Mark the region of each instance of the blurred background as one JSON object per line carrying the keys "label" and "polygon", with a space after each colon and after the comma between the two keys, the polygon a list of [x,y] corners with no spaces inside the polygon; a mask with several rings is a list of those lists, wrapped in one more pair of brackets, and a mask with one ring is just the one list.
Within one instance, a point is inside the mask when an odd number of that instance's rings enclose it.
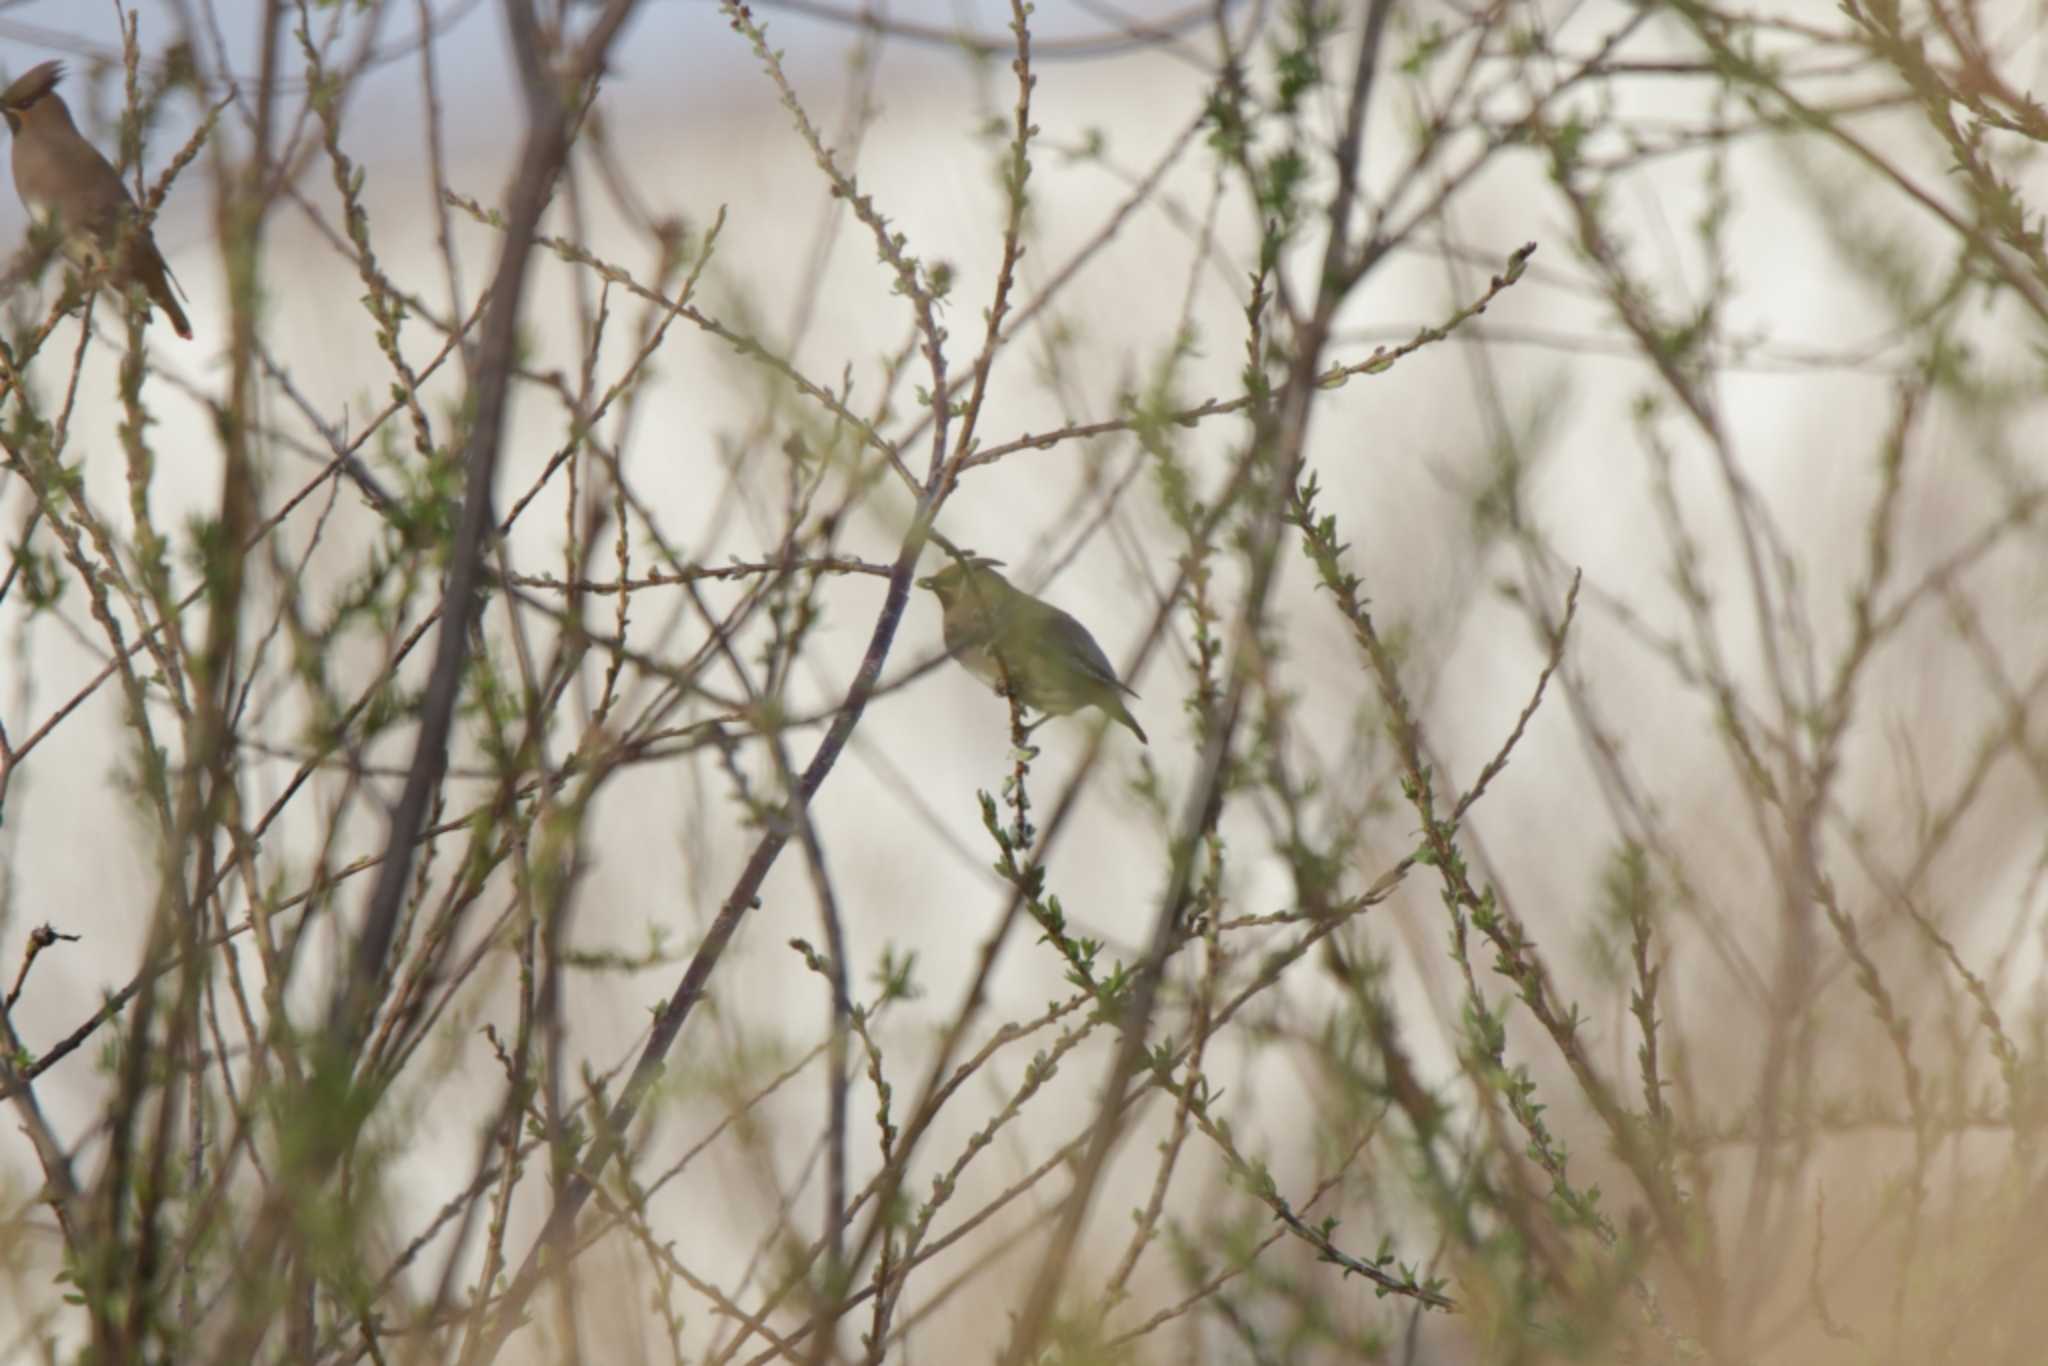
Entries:
{"label": "blurred background", "polygon": [[[112,158],[134,109],[146,187],[191,144],[154,224],[198,336],[126,329],[113,294],[55,325],[15,372],[0,511],[17,567],[0,602],[0,720],[13,753],[0,807],[0,976],[13,983],[35,926],[77,936],[36,957],[7,1013],[25,1059],[55,1048],[163,953],[162,919],[213,860],[203,985],[119,1016],[34,1080],[38,1120],[0,1131],[0,1358],[65,1361],[106,1335],[54,1279],[86,1236],[59,1228],[32,1128],[46,1124],[91,1190],[139,1114],[175,1160],[155,1346],[304,1359],[460,1359],[486,1287],[505,1288],[634,1057],[852,687],[916,518],[1085,621],[1128,682],[1151,745],[1056,719],[1025,767],[1046,881],[1017,925],[1001,846],[1020,772],[1005,702],[944,659],[936,602],[913,590],[866,711],[778,861],[630,1131],[632,1186],[600,1181],[587,1250],[502,1348],[508,1361],[1000,1354],[1070,1201],[1090,1209],[1042,1343],[1065,1359],[1818,1360],[1933,1351],[2028,1361],[2039,1310],[2006,1292],[2038,1269],[2043,753],[2040,142],[2038,10],[1956,0],[1756,11],[1685,4],[1040,5],[1030,11],[1028,197],[1011,227],[1019,90],[1012,11],[994,6],[640,5],[609,50],[527,272],[494,498],[506,528],[450,755],[381,1001],[379,1097],[346,1162],[347,1262],[293,1243],[306,1328],[246,1329],[232,1250],[289,1182],[291,1075],[346,973],[417,731],[439,588],[482,371],[481,314],[530,117],[498,4],[283,6],[256,284],[235,284],[264,60],[261,5],[0,5],[0,72],[60,57],[80,129]],[[138,662],[146,736],[91,586],[130,640],[195,586],[232,457],[223,414],[248,422],[263,537],[241,605],[230,807],[194,842],[151,793],[191,755],[207,611],[183,608],[185,646]],[[1101,1174],[1082,1158],[1123,1022],[1076,957],[1137,971],[1165,905],[1181,917],[1149,1037],[1184,1052],[1127,1113]],[[836,1148],[853,1191],[900,1171],[897,1201],[840,1283],[819,1263]],[[1021,243],[984,399],[954,390],[950,479],[934,498],[930,342],[942,328],[947,382],[971,384],[1009,244]],[[827,904],[860,1020],[842,1133],[831,1117],[832,988],[792,939],[830,956]],[[1327,253],[1361,46],[1371,63],[1341,283]],[[156,1090],[122,1080],[123,1047],[159,1029],[188,1080]],[[8,300],[12,355],[53,313],[63,272],[51,266]],[[1238,478],[1293,461],[1316,500],[1268,508]],[[541,10],[548,54],[574,53],[601,6]],[[329,467],[344,444],[406,510],[394,517]],[[1355,602],[1320,583],[1314,519],[1328,516]],[[1312,414],[1290,447],[1248,392]],[[1284,523],[1270,597],[1257,594],[1259,535]],[[872,1282],[879,1293],[821,1332],[821,1305]],[[1233,679],[1244,702],[1220,770],[1212,761]],[[0,243],[28,240],[19,202],[0,193]],[[1195,847],[1194,897],[1173,902],[1175,852]],[[938,1102],[912,1150],[892,1147],[923,1097]],[[139,98],[125,84],[121,16],[132,16]],[[525,1135],[529,1166],[508,1182],[497,1153]],[[1386,1299],[1334,1251],[1401,1283]],[[1400,693],[1360,644],[1365,612]],[[76,469],[78,504],[37,459]]]}

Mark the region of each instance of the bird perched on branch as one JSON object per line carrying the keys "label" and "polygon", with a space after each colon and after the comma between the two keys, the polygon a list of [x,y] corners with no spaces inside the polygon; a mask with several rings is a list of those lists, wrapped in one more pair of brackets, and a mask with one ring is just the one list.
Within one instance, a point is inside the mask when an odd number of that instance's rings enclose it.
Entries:
{"label": "bird perched on branch", "polygon": [[1024,706],[1045,713],[1026,733],[1047,719],[1093,706],[1130,729],[1143,744],[1148,738],[1121,698],[1136,694],[1121,682],[1089,631],[1069,613],[1017,589],[992,567],[997,561],[979,558],[956,562],[917,583],[935,594],[941,603],[944,641],[949,651],[974,676]]}
{"label": "bird perched on branch", "polygon": [[54,89],[64,73],[62,63],[51,60],[31,68],[0,94],[0,111],[13,135],[12,168],[17,191],[33,216],[54,228],[68,260],[118,290],[139,284],[181,337],[191,339],[191,327],[174,293],[170,272],[119,173],[77,130],[67,105]]}

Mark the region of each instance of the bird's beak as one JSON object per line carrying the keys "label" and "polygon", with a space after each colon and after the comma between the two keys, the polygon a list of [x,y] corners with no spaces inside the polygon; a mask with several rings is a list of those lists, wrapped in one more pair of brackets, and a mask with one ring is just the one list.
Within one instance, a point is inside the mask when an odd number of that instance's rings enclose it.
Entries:
{"label": "bird's beak", "polygon": [[915,580],[915,586],[929,590],[936,591],[933,576],[925,576]]}

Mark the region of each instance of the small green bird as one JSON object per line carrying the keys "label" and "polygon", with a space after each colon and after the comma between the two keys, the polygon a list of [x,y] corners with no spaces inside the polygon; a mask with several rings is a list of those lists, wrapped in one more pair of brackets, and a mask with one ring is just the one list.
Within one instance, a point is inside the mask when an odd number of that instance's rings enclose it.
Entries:
{"label": "small green bird", "polygon": [[[169,270],[148,230],[134,221],[140,211],[114,167],[78,132],[65,101],[54,91],[64,71],[61,62],[49,61],[31,68],[0,93],[0,110],[13,136],[11,160],[16,190],[34,217],[57,228],[65,256],[85,272],[104,269],[104,283],[117,290],[139,283],[181,338],[190,339],[193,331],[175,295]],[[109,262],[113,251],[126,237],[121,261]]]}
{"label": "small green bird", "polygon": [[1046,713],[1026,731],[1053,717],[1094,706],[1129,728],[1143,744],[1149,741],[1121,697],[1137,695],[1118,679],[1111,664],[1086,628],[1069,613],[1015,588],[991,566],[999,562],[978,558],[953,564],[916,582],[940,599],[945,646],[975,678],[1029,708]]}

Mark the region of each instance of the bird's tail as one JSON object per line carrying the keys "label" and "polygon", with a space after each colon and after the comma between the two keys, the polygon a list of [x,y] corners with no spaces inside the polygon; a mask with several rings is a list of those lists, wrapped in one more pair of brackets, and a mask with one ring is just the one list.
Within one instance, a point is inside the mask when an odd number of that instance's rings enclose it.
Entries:
{"label": "bird's tail", "polygon": [[142,284],[151,301],[166,317],[180,338],[190,340],[193,335],[189,321],[177,298],[178,289],[166,263],[152,242],[144,240],[134,246],[130,259],[133,276]]}
{"label": "bird's tail", "polygon": [[180,338],[190,340],[193,335],[189,321],[173,292],[166,272],[156,280],[150,283],[148,290],[153,303],[163,312]]}
{"label": "bird's tail", "polygon": [[1149,741],[1144,731],[1128,709],[1120,700],[1115,700],[1111,715],[1134,733],[1141,743],[1149,746]]}

